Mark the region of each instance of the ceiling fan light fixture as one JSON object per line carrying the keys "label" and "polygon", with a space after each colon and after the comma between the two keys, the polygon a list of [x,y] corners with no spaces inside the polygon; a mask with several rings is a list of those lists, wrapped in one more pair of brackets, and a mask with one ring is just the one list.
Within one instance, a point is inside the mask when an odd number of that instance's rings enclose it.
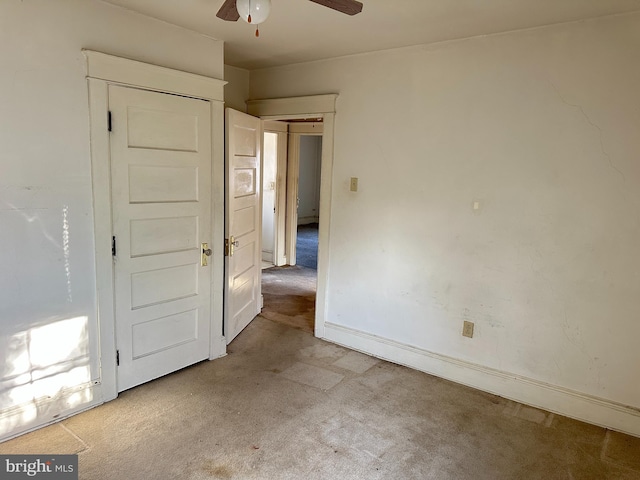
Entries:
{"label": "ceiling fan light fixture", "polygon": [[265,21],[268,17],[270,12],[271,4],[271,0],[236,0],[236,6],[238,13],[243,20],[250,24],[259,24]]}

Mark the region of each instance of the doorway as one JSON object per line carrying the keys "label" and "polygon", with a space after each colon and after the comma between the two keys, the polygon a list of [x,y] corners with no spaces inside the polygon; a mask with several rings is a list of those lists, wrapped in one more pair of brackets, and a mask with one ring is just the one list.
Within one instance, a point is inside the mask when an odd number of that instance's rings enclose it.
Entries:
{"label": "doorway", "polygon": [[333,170],[334,136],[334,130],[336,111],[337,94],[318,95],[295,97],[248,100],[247,105],[249,114],[265,120],[295,120],[315,118],[323,121],[320,199],[318,242],[317,282],[314,321],[314,336],[321,338],[325,338],[325,325],[327,321],[327,290],[329,279],[329,265],[331,206]]}
{"label": "doorway", "polygon": [[264,122],[263,154],[263,210],[262,289],[264,301],[262,315],[269,319],[313,333],[315,329],[315,314],[317,274],[318,242],[322,153],[322,119],[314,118]]}

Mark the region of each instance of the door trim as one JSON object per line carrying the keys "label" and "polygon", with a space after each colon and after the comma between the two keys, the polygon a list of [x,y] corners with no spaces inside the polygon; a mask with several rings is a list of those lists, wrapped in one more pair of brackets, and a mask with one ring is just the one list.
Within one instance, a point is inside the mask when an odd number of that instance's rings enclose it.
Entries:
{"label": "door trim", "polygon": [[203,99],[224,101],[224,86],[229,82],[204,76],[132,60],[95,51],[84,49],[82,51],[86,58],[87,70],[87,78],[95,79],[148,89],[160,92],[184,95]]}
{"label": "door trim", "polygon": [[325,323],[327,319],[327,295],[329,279],[329,261],[331,208],[334,142],[334,130],[337,94],[284,98],[251,100],[247,102],[248,114],[260,117],[264,120],[283,120],[299,118],[323,118],[323,132],[321,164],[320,211],[318,250],[318,269],[315,318],[315,336],[321,338],[325,337]]}
{"label": "door trim", "polygon": [[211,318],[210,360],[226,355],[226,343],[222,334],[222,317],[224,270],[224,161],[223,88],[227,82],[216,79],[127,59],[89,50],[83,50],[86,59],[89,105],[95,246],[97,308],[100,339],[101,396],[97,399],[96,404],[117,398],[117,377],[114,298],[114,278],[111,248],[112,222],[110,172],[110,153],[108,125],[108,84],[115,84],[202,99],[211,102],[212,154],[212,227],[211,237],[212,241]]}

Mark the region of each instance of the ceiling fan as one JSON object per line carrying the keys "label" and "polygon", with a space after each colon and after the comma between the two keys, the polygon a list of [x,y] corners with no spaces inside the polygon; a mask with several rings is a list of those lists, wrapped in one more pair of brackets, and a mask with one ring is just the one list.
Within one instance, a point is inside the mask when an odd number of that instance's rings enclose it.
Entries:
{"label": "ceiling fan", "polygon": [[[225,0],[223,4],[215,16],[226,21],[236,21],[241,17],[250,24],[257,24],[262,23],[269,16],[271,0]],[[310,0],[310,1],[348,15],[355,15],[361,12],[364,4],[356,0]],[[256,27],[256,36],[259,36],[259,32]]]}

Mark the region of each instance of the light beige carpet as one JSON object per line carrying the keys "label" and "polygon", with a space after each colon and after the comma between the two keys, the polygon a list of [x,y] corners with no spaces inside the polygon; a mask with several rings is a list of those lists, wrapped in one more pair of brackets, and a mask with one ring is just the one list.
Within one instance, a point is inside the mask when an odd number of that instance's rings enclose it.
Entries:
{"label": "light beige carpet", "polygon": [[493,480],[497,479],[640,480],[640,440],[512,402],[318,340],[305,331],[259,317],[230,345],[228,356],[211,362],[204,362],[122,393],[115,401],[0,445],[0,453],[79,453],[80,478],[93,480],[198,479],[367,479]]}

